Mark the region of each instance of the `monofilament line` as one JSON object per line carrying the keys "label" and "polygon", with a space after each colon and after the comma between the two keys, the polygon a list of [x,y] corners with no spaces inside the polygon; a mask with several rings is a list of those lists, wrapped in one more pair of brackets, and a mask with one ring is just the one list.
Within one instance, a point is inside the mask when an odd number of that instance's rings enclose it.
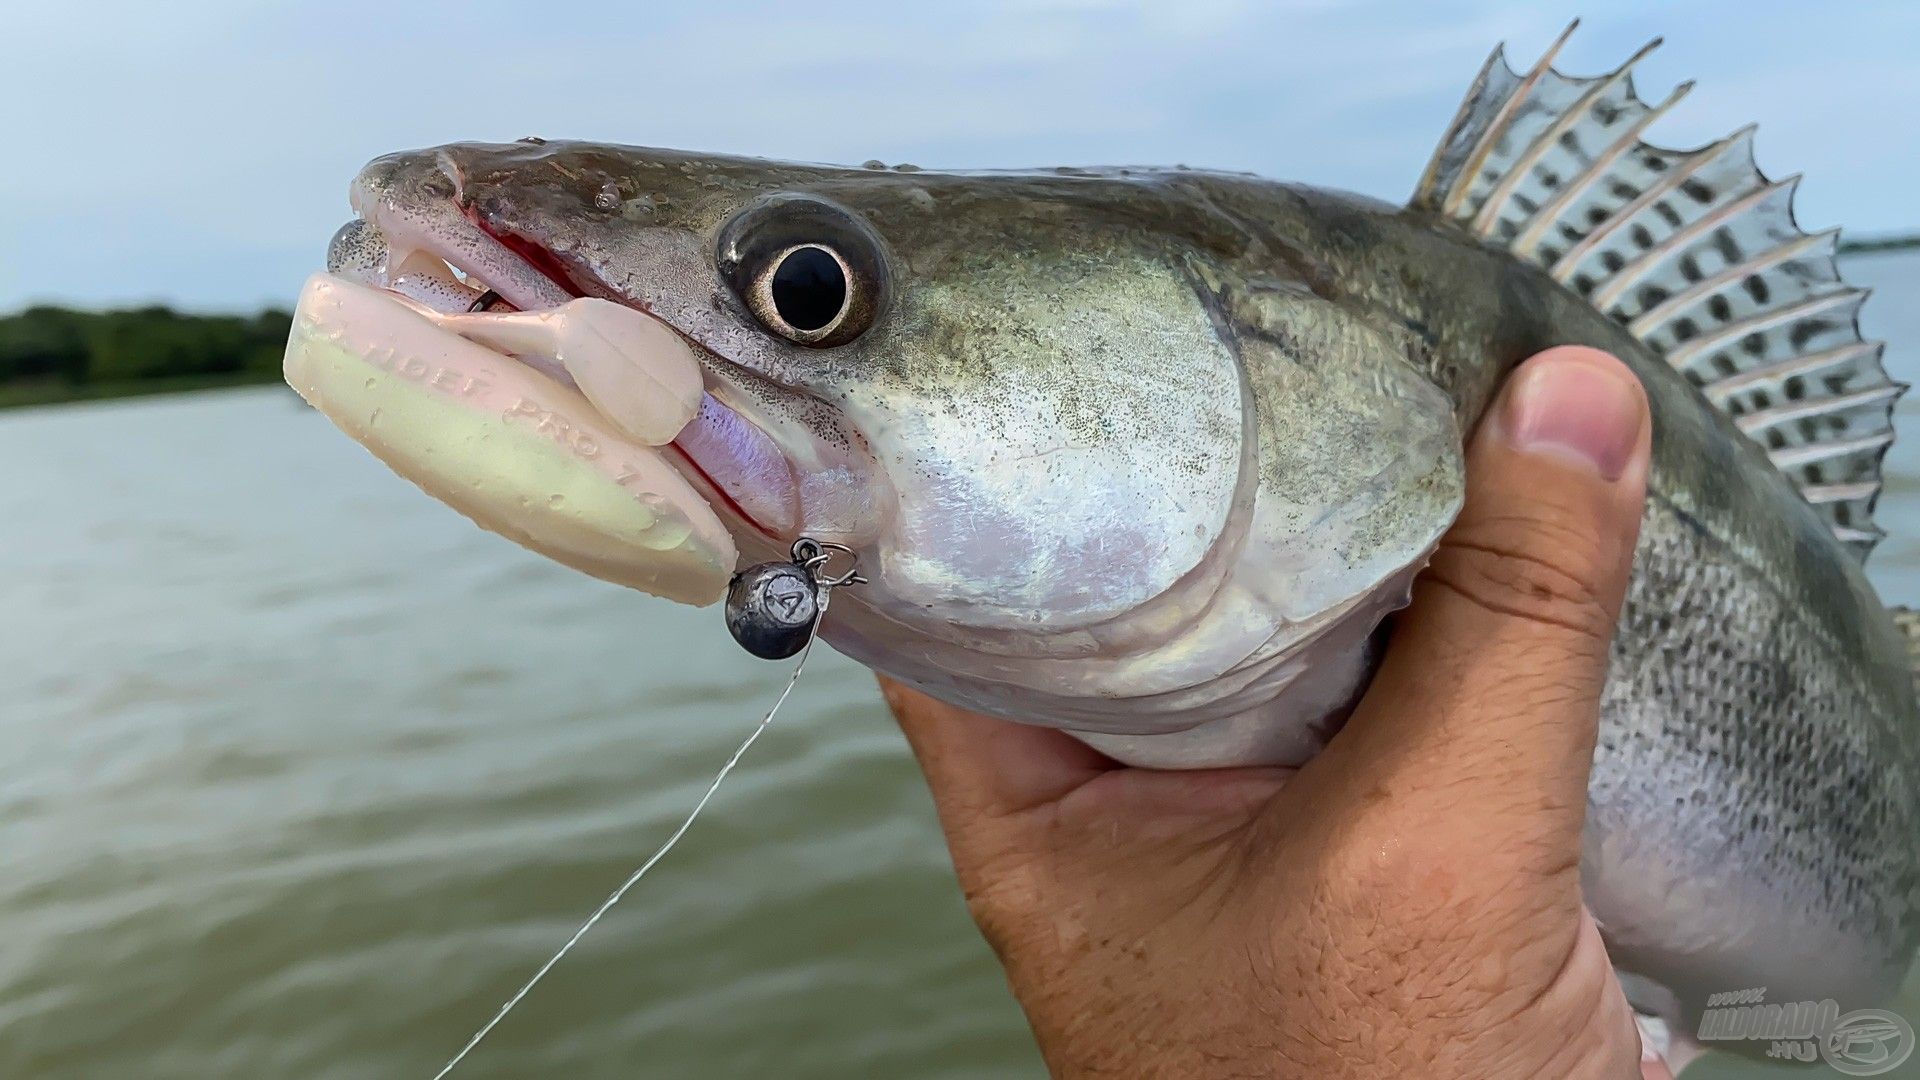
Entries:
{"label": "monofilament line", "polygon": [[[787,683],[772,706],[725,763],[687,816],[661,847],[608,896],[565,943],[501,1007],[435,1075],[434,1080],[443,1080],[500,1022],[628,891],[636,884],[675,846],[708,804],[722,783],[768,726],[791,693],[810,655],[818,634],[810,634]],[[830,592],[824,589],[820,595],[820,616],[824,618]]]}

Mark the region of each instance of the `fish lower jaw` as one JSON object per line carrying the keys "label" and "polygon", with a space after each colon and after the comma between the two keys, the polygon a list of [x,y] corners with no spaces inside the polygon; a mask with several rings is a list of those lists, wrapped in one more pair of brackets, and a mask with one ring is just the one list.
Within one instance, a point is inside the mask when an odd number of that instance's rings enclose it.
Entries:
{"label": "fish lower jaw", "polygon": [[[714,603],[723,594],[738,558],[731,533],[661,449],[691,417],[701,399],[699,367],[669,330],[673,344],[626,321],[652,319],[607,301],[578,300],[547,311],[449,317],[391,292],[323,273],[310,278],[301,295],[285,360],[285,378],[306,400],[402,476],[491,531],[594,576],[690,604]],[[565,385],[497,347],[516,340],[530,352],[537,343],[583,385],[605,380],[599,395],[632,397],[624,423],[615,424],[581,387]],[[643,386],[616,386],[609,372],[646,375]]]}

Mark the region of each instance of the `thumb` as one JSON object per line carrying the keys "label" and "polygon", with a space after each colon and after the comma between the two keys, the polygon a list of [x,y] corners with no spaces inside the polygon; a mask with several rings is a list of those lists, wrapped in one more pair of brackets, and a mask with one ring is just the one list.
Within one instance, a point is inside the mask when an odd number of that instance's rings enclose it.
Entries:
{"label": "thumb", "polygon": [[1643,504],[1652,429],[1643,388],[1625,364],[1595,349],[1562,346],[1537,355],[1517,369],[1479,427],[1468,453],[1465,508],[1415,587],[1413,602],[1399,621],[1377,677],[1347,726],[1328,749],[1330,769],[1364,776],[1366,782],[1336,787],[1393,794],[1394,810],[1420,823],[1441,814],[1516,843],[1502,847],[1565,864],[1577,854],[1610,644],[1627,587]]}

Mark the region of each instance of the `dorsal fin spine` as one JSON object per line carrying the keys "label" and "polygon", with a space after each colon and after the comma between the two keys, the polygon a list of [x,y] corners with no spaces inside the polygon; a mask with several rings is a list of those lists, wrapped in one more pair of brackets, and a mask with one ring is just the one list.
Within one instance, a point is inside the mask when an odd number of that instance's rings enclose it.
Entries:
{"label": "dorsal fin spine", "polygon": [[1879,342],[1860,342],[1814,353],[1799,355],[1778,363],[1748,370],[1708,384],[1702,388],[1710,401],[1719,404],[1729,395],[1761,383],[1810,373],[1829,367],[1840,366],[1880,352],[1884,346]]}
{"label": "dorsal fin spine", "polygon": [[1748,125],[1716,143],[1704,148],[1681,167],[1669,170],[1661,179],[1628,204],[1618,213],[1601,224],[1562,255],[1556,264],[1554,277],[1563,282],[1570,279],[1581,262],[1600,244],[1635,218],[1642,211],[1669,193],[1756,130],[1756,125]]}
{"label": "dorsal fin spine", "polygon": [[[1521,106],[1532,89],[1550,69],[1552,61],[1579,24],[1577,17],[1569,24],[1510,96],[1501,111],[1483,134],[1467,160],[1463,175],[1471,179],[1485,164],[1504,129],[1506,123]],[[1442,204],[1443,213],[1453,214],[1469,194],[1471,182],[1458,186]]]}
{"label": "dorsal fin spine", "polygon": [[[1689,81],[1681,84],[1663,101],[1634,123],[1617,139],[1593,160],[1591,164],[1542,208],[1534,220],[1513,242],[1512,248],[1518,254],[1530,256],[1539,242],[1570,203],[1585,191],[1586,185],[1594,179],[1603,176],[1619,157],[1637,144],[1645,129],[1690,92],[1695,84]],[[1563,266],[1572,255],[1571,251],[1561,259]]]}
{"label": "dorsal fin spine", "polygon": [[1642,337],[1694,303],[1726,286],[1759,272],[1787,263],[1811,250],[1824,246],[1830,250],[1837,248],[1839,229],[1835,228],[1803,236],[1776,246],[1742,263],[1705,278],[1670,297],[1632,320],[1628,330]]}
{"label": "dorsal fin spine", "polygon": [[1899,396],[1907,388],[1902,384],[1890,382],[1882,385],[1831,397],[1791,403],[1758,411],[1735,418],[1736,425],[1745,433],[1749,434],[1795,420],[1891,401]]}
{"label": "dorsal fin spine", "polygon": [[1871,481],[1817,485],[1812,485],[1803,489],[1803,494],[1809,502],[1818,504],[1866,498],[1878,493],[1882,486],[1882,481]]}
{"label": "dorsal fin spine", "polygon": [[1677,368],[1689,368],[1695,359],[1733,340],[1759,330],[1775,328],[1803,317],[1860,303],[1870,294],[1870,290],[1842,286],[1829,293],[1816,295],[1794,304],[1757,313],[1690,340],[1674,348],[1667,356],[1668,362]]}
{"label": "dorsal fin spine", "polygon": [[1773,452],[1768,456],[1778,465],[1785,467],[1811,464],[1857,453],[1883,449],[1893,443],[1894,435],[1891,431],[1876,433],[1850,440],[1826,443],[1815,443]]}
{"label": "dorsal fin spine", "polygon": [[[1710,210],[1691,222],[1677,229],[1668,239],[1668,245],[1681,246],[1691,241],[1760,204],[1783,188],[1791,190],[1801,179],[1798,173],[1781,180],[1759,186],[1722,206]],[[1658,247],[1644,253],[1618,270],[1589,299],[1603,311],[1609,311],[1625,292],[1659,267],[1663,253]]]}
{"label": "dorsal fin spine", "polygon": [[[1624,64],[1586,90],[1575,104],[1566,110],[1533,139],[1526,150],[1490,192],[1473,221],[1472,228],[1477,232],[1485,232],[1491,225],[1513,191],[1538,162],[1542,154],[1563,134],[1581,121],[1596,100],[1622,80],[1630,78],[1630,69],[1633,64],[1659,46],[1662,39],[1656,37]],[[1574,191],[1574,185],[1568,185],[1564,191]]]}

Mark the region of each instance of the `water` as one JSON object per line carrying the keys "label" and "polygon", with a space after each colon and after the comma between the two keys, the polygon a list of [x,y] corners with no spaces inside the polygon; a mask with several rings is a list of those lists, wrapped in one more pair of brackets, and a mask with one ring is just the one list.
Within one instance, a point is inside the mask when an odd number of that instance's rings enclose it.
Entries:
{"label": "water", "polygon": [[[779,689],[786,670],[741,655],[712,610],[692,611],[587,580],[479,531],[393,476],[282,390],[255,391],[5,414],[0,432],[0,927],[0,1078],[427,1077],[667,832]],[[463,1065],[458,1077],[1020,1078],[1044,1075],[1017,1010],[962,909],[923,785],[863,670],[823,651],[785,712],[682,846]],[[1874,574],[1889,602],[1920,602],[1920,394],[1905,405]],[[1880,287],[1868,328],[1894,342],[1896,376],[1920,378],[1920,257],[1853,259],[1850,277]]]}

